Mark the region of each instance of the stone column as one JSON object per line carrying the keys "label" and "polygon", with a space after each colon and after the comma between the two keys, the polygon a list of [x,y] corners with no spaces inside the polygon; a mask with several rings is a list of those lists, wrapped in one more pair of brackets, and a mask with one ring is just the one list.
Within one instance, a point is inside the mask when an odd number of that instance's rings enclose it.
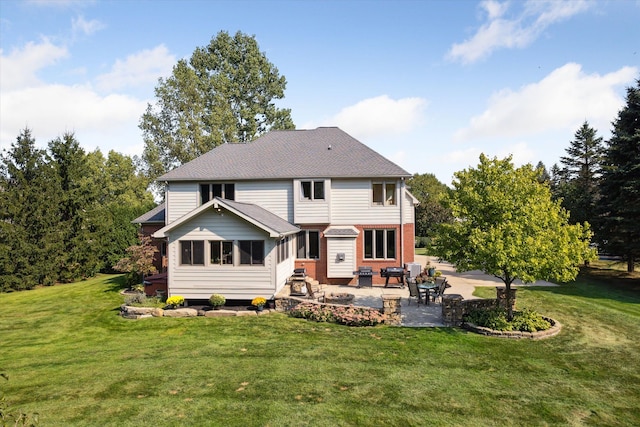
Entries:
{"label": "stone column", "polygon": [[[506,287],[496,287],[497,303],[499,308],[507,309],[507,296]],[[516,302],[516,293],[517,289],[511,287],[510,291],[511,297],[512,310],[515,310]]]}
{"label": "stone column", "polygon": [[383,295],[382,297],[383,305],[382,312],[386,317],[385,324],[396,325],[401,325],[401,295]]}
{"label": "stone column", "polygon": [[448,326],[460,326],[462,323],[462,319],[464,312],[463,302],[464,298],[458,294],[444,294],[442,297],[442,315],[443,323]]}

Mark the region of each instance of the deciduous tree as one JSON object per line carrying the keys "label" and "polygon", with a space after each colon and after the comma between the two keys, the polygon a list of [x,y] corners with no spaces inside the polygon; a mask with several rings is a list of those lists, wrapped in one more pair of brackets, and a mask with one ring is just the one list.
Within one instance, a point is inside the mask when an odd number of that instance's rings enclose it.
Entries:
{"label": "deciduous tree", "polygon": [[447,186],[439,181],[433,174],[415,174],[407,181],[407,185],[412,194],[419,200],[420,204],[416,207],[415,214],[416,218],[415,223],[417,236],[430,238],[432,236],[440,223],[450,221],[452,217],[450,212],[442,203],[443,196],[450,190]]}
{"label": "deciduous tree", "polygon": [[[588,224],[569,225],[567,212],[556,202],[552,201],[549,187],[539,182],[540,174],[530,164],[515,169],[509,157],[502,160],[481,155],[478,167],[455,173],[454,189],[447,199],[447,203],[456,219],[453,223],[443,223],[434,241],[434,251],[436,255],[452,263],[458,271],[481,270],[502,280],[507,288],[507,295],[511,298],[511,285],[517,279],[527,282],[533,282],[540,279],[562,281],[572,280],[577,276],[579,263],[594,258],[595,252],[588,247],[591,234]],[[510,320],[513,315],[510,304],[508,304]]]}
{"label": "deciduous tree", "polygon": [[223,31],[210,41],[208,46],[196,48],[188,62],[180,59],[169,78],[160,80],[155,90],[156,104],[149,104],[140,124],[145,144],[143,157],[149,176],[154,178],[175,167],[191,160],[223,143],[249,142],[271,129],[294,129],[289,109],[276,108],[274,100],[283,98],[287,81],[260,50],[255,37],[238,32],[233,37]]}

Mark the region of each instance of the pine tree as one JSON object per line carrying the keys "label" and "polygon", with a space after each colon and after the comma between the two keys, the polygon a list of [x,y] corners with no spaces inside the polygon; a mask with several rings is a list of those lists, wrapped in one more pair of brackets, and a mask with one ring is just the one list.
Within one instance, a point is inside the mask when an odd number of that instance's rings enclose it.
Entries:
{"label": "pine tree", "polygon": [[574,139],[566,150],[567,156],[561,157],[562,173],[565,183],[557,188],[563,200],[562,204],[570,213],[570,222],[575,223],[582,223],[587,222],[594,224],[597,220],[597,207],[600,197],[598,184],[601,174],[601,168],[604,152],[603,138],[596,136],[596,130],[590,127],[587,121],[575,132]]}
{"label": "pine tree", "polygon": [[619,113],[613,124],[612,138],[608,141],[603,168],[603,173],[600,189],[602,196],[602,224],[600,228],[600,234],[607,251],[613,254],[622,255],[627,263],[627,271],[634,272],[634,261],[640,257],[640,79],[638,79],[635,87],[627,87],[626,105]]}
{"label": "pine tree", "polygon": [[50,285],[57,279],[55,271],[51,268],[61,251],[58,229],[59,218],[56,211],[58,193],[55,188],[55,175],[47,160],[46,151],[35,148],[35,142],[29,129],[23,129],[8,152],[1,156],[0,165],[0,290],[9,290],[30,289],[39,284]]}

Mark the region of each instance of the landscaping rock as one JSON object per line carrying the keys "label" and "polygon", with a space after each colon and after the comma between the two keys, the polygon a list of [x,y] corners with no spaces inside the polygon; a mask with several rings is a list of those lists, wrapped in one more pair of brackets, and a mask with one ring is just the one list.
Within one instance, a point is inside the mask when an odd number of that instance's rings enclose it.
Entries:
{"label": "landscaping rock", "polygon": [[236,316],[236,312],[231,310],[209,310],[204,313],[205,318],[206,317],[229,317]]}
{"label": "landscaping rock", "polygon": [[150,315],[154,309],[155,308],[147,307],[122,306],[121,309],[122,313],[126,313],[129,315]]}
{"label": "landscaping rock", "polygon": [[164,315],[164,310],[160,308],[155,308],[151,311],[151,315],[154,317],[163,317]]}
{"label": "landscaping rock", "polygon": [[186,308],[177,308],[179,309],[165,310],[164,311],[164,317],[197,317],[198,313],[196,309]]}

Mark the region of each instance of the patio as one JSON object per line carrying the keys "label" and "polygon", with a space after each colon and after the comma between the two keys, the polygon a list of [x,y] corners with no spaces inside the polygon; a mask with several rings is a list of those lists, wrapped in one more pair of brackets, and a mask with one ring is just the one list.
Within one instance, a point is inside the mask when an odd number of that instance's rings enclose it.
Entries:
{"label": "patio", "polygon": [[[409,305],[409,290],[407,286],[403,288],[384,287],[383,285],[375,285],[371,287],[358,288],[354,286],[342,286],[322,285],[322,291],[325,295],[343,293],[349,293],[354,295],[353,305],[377,308],[382,307],[382,295],[401,295],[402,326],[411,327],[435,327],[444,326],[442,318],[442,308],[440,300],[435,303],[431,301],[429,305],[419,304],[413,299]],[[434,257],[416,255],[414,261],[424,266],[428,262],[445,276],[451,287],[446,289],[445,294],[460,294],[465,300],[477,298],[472,295],[476,286],[487,286],[491,287],[504,286],[501,280],[478,271],[473,271],[457,273],[451,264],[439,261]],[[529,286],[558,286],[549,282],[539,281]],[[515,287],[528,286],[518,282]],[[391,283],[395,284],[395,278]]]}

